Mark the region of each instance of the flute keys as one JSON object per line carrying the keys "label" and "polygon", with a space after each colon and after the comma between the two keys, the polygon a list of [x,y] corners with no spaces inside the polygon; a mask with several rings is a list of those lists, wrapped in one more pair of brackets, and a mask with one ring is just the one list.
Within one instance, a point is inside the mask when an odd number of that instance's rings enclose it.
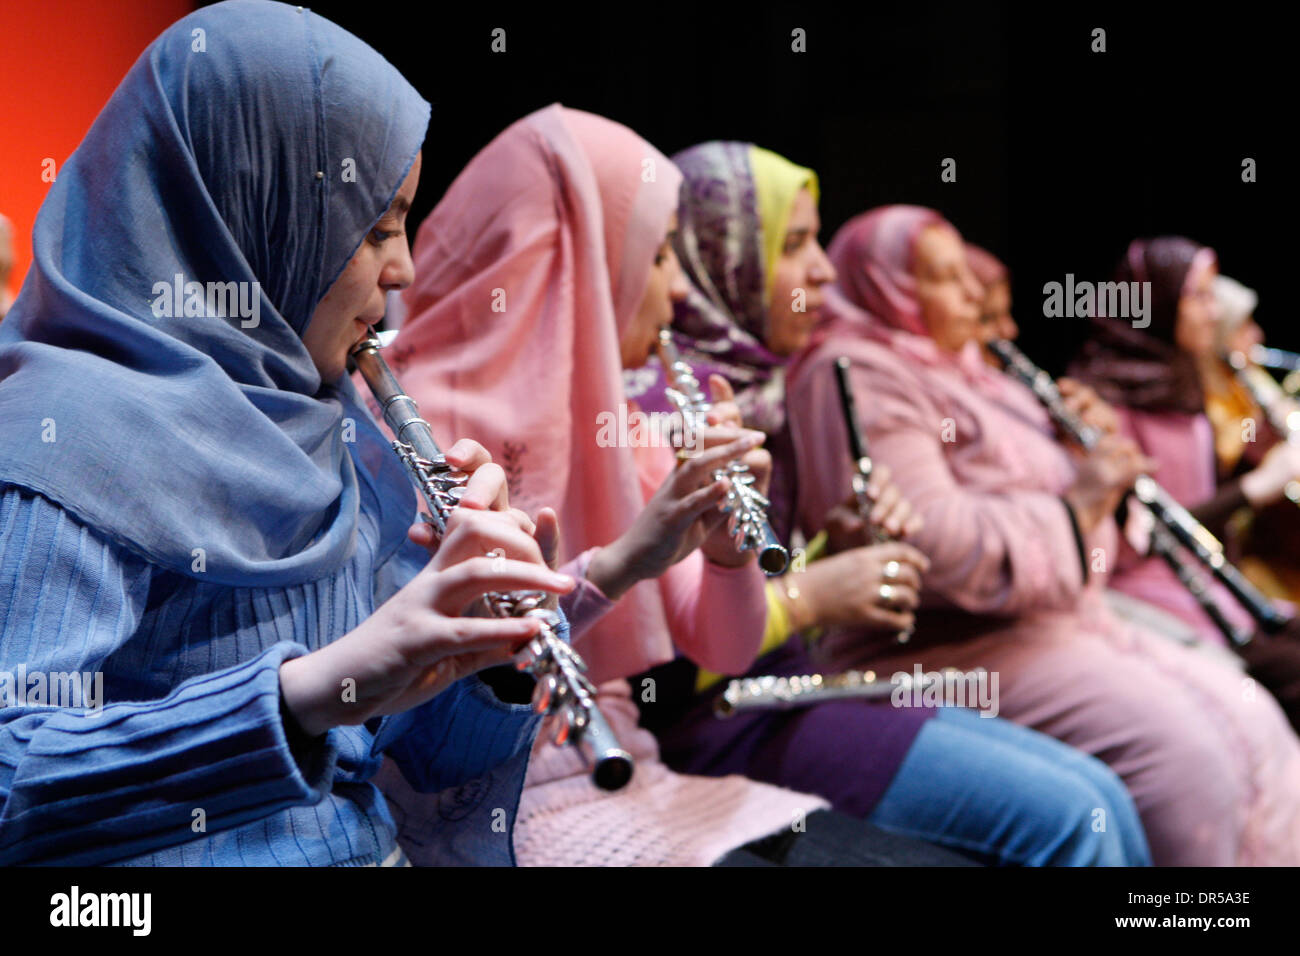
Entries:
{"label": "flute keys", "polygon": [[516,665],[519,670],[530,670],[536,667],[547,655],[547,647],[541,639],[535,637],[522,649],[522,657]]}
{"label": "flute keys", "polygon": [[532,701],[535,712],[540,713],[546,713],[550,711],[558,695],[560,688],[559,682],[556,675],[548,673],[537,678],[533,693]]}
{"label": "flute keys", "polygon": [[553,741],[555,745],[561,746],[568,742],[572,735],[573,727],[572,712],[566,710],[560,717],[557,724]]}
{"label": "flute keys", "polygon": [[554,741],[557,745],[563,745],[571,740],[580,738],[587,727],[588,719],[584,711],[571,707],[565,707],[561,713],[556,730]]}

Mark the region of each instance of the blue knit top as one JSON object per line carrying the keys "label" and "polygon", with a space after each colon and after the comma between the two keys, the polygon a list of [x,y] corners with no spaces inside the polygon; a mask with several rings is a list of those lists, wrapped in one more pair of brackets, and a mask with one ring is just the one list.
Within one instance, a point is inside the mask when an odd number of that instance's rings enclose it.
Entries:
{"label": "blue knit top", "polygon": [[324,646],[355,628],[428,560],[424,550],[409,544],[375,568],[379,527],[363,507],[353,556],[335,574],[299,586],[264,588],[226,586],[163,569],[84,525],[48,499],[16,486],[0,487],[0,863],[190,865],[365,865],[392,858],[399,830],[385,797],[372,781],[386,758],[423,797],[421,851],[426,862],[513,863],[510,830],[538,720],[528,707],[500,702],[477,677],[463,680],[415,710],[359,726],[336,727],[313,742],[286,735],[277,670],[284,661]]}

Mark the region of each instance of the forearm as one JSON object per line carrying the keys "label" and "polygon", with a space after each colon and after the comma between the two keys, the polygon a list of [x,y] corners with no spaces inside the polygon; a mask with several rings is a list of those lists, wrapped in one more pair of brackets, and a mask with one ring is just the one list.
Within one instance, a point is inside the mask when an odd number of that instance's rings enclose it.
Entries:
{"label": "forearm", "polygon": [[[781,583],[785,577],[767,581],[765,589],[767,604],[767,619],[760,648],[756,656],[761,657],[782,646],[797,630],[792,627],[791,620]],[[697,675],[695,690],[701,692],[721,681],[728,675],[706,670],[700,669]]]}
{"label": "forearm", "polygon": [[592,566],[606,549],[593,547],[561,567],[559,572],[573,577],[577,584],[574,590],[560,598],[560,607],[569,623],[571,642],[578,643],[585,632],[615,604],[617,597],[609,597],[593,576],[594,572]]}
{"label": "forearm", "polygon": [[0,729],[0,863],[34,862],[92,864],[128,858],[266,817],[288,806],[318,802],[328,793],[337,753],[326,734],[295,753],[285,730],[278,671],[282,661],[305,650],[285,642],[236,667],[190,679],[159,701],[109,704],[100,711],[32,711],[11,715]]}
{"label": "forearm", "polygon": [[678,648],[701,667],[723,674],[743,673],[758,655],[768,616],[763,574],[753,561],[734,568],[722,567],[706,560],[697,550],[670,569],[660,580],[671,633]]}
{"label": "forearm", "polygon": [[1190,510],[1194,517],[1218,536],[1222,536],[1224,529],[1234,513],[1243,508],[1251,507],[1245,488],[1245,478],[1238,478],[1219,485],[1213,497]]}

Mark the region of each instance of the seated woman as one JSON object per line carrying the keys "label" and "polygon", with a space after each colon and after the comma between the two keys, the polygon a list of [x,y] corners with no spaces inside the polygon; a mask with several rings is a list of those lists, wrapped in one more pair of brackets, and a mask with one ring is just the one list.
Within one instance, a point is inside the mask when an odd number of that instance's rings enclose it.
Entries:
{"label": "seated woman", "polygon": [[[1091,321],[1094,332],[1072,367],[1077,377],[1094,385],[1116,407],[1123,428],[1156,463],[1156,477],[1169,493],[1221,538],[1232,532],[1233,516],[1256,511],[1268,529],[1253,537],[1285,568],[1295,553],[1294,539],[1285,532],[1296,528],[1296,505],[1284,495],[1300,478],[1300,447],[1278,440],[1263,409],[1251,409],[1260,417],[1236,421],[1236,434],[1259,439],[1260,451],[1238,458],[1239,476],[1217,485],[1217,453],[1223,447],[1207,414],[1207,390],[1213,388],[1221,371],[1219,305],[1214,289],[1218,259],[1212,250],[1180,236],[1133,242],[1116,270],[1116,281],[1150,283],[1151,295],[1149,326],[1140,330],[1124,320],[1099,315]],[[1229,642],[1220,626],[1159,556],[1140,557],[1126,545],[1116,566],[1113,588],[1169,611],[1195,629],[1201,642],[1225,647]],[[1257,633],[1241,653],[1254,677],[1275,694],[1294,725],[1300,728],[1300,621],[1279,636]],[[1228,627],[1246,636],[1257,630],[1254,620],[1226,589],[1211,579],[1207,591]],[[1229,547],[1239,552],[1243,542],[1229,540]],[[1261,369],[1246,373],[1267,376]]]}
{"label": "seated woman", "polygon": [[[1218,310],[1214,352],[1198,356],[1197,364],[1205,397],[1205,412],[1213,429],[1217,476],[1221,487],[1256,469],[1286,434],[1270,423],[1288,421],[1297,409],[1297,401],[1286,391],[1294,372],[1278,385],[1271,373],[1251,363],[1239,371],[1230,364],[1235,352],[1248,360],[1251,348],[1265,344],[1262,330],[1253,317],[1259,299],[1255,292],[1228,276],[1218,275],[1211,282]],[[1300,512],[1294,499],[1300,483],[1290,481],[1282,498],[1259,509],[1245,507],[1232,514],[1225,529],[1236,565],[1268,596],[1300,605]]]}
{"label": "seated woman", "polygon": [[539,739],[527,776],[514,843],[520,864],[684,865],[797,863],[954,862],[958,857],[875,830],[858,820],[827,811],[825,799],[732,776],[712,778],[677,775],[661,763],[653,736],[638,726],[634,697],[655,700],[656,684],[625,679],[672,658],[675,647],[712,671],[744,671],[757,651],[765,623],[764,581],[751,552],[737,553],[717,509],[728,482],[712,478],[712,470],[741,457],[764,478],[769,458],[756,448],[763,435],[735,428],[736,410],[724,401],[698,452],[679,464],[671,448],[618,430],[623,368],[642,365],[684,288],[669,241],[681,177],[674,164],[630,130],[603,118],[554,105],[511,125],[471,161],[421,228],[415,250],[418,280],[407,293],[408,317],[392,346],[394,366],[438,434],[471,430],[497,456],[510,476],[512,500],[523,503],[558,502],[563,556],[580,568],[582,597],[572,602],[575,644],[586,657],[602,709],[638,764],[630,785],[612,794],[595,789],[573,752]]}
{"label": "seated woman", "polygon": [[[1016,341],[1020,330],[1011,313],[1011,289],[1009,272],[1003,263],[986,250],[966,242],[965,246],[967,263],[983,289],[983,303],[976,334],[986,363],[1001,371],[1002,363],[988,347],[995,340]],[[1108,586],[1104,591],[1108,607],[1125,620],[1184,643],[1195,643],[1196,631],[1181,619],[1159,607]],[[1103,432],[1116,429],[1117,420],[1111,408],[1098,401],[1093,389],[1063,376],[1055,381],[1067,406],[1076,412],[1087,411],[1093,426]],[[1003,403],[1033,409],[1037,401],[1017,379],[1009,378],[999,385],[1004,394],[1017,396]],[[1063,441],[1069,443],[1072,438],[1056,429]]]}
{"label": "seated woman", "polygon": [[1138,807],[1156,864],[1293,863],[1300,859],[1300,746],[1273,698],[1258,690],[1246,696],[1223,664],[1113,618],[1100,594],[1116,551],[1115,504],[1140,470],[1150,465],[1128,440],[1110,433],[1092,453],[1076,458],[1056,441],[1044,412],[983,362],[975,336],[981,296],[957,231],[932,210],[891,205],[857,217],[839,231],[828,252],[840,278],[827,294],[828,324],[797,366],[788,387],[801,520],[813,528],[847,492],[846,442],[822,424],[839,412],[830,364],[842,354],[851,357],[853,386],[875,458],[888,464],[926,523],[912,538],[929,559],[913,645],[903,654],[879,638],[847,632],[827,635],[820,647],[835,667],[870,665],[887,672],[918,657],[928,671],[950,666],[999,672],[1001,714],[1101,758],[1124,780]]}
{"label": "seated woman", "polygon": [[[344,374],[348,350],[381,315],[384,292],[409,284],[413,265],[400,232],[415,190],[429,107],[391,65],[349,33],[299,6],[244,1],[211,5],[173,24],[137,60],[53,185],[35,225],[33,269],[0,332],[0,675],[25,674],[27,687],[0,709],[0,862],[77,864],[372,865],[402,862],[394,820],[372,778],[387,753],[425,793],[473,781],[490,794],[483,809],[446,825],[464,859],[509,862],[509,839],[493,832],[490,807],[513,809],[537,722],[529,708],[500,703],[473,672],[504,661],[537,630],[534,621],[462,618],[469,603],[488,590],[528,587],[563,594],[574,584],[546,567],[524,517],[508,510],[503,473],[474,442],[460,441],[448,455],[471,475],[460,515],[431,562],[420,546],[413,488]],[[55,681],[90,691],[64,700],[24,693]],[[485,537],[503,551],[500,563],[479,557]],[[190,52],[195,29],[206,31],[206,52]],[[348,162],[364,172],[353,182],[340,178]],[[435,859],[450,840],[427,847]]]}
{"label": "seated woman", "polygon": [[[1216,359],[1216,323],[1218,311],[1212,284],[1218,270],[1214,251],[1183,238],[1168,237],[1132,243],[1115,271],[1116,281],[1151,283],[1150,327],[1138,329],[1126,320],[1099,316],[1091,321],[1093,333],[1070,368],[1074,376],[1092,385],[1120,414],[1122,427],[1157,464],[1160,484],[1220,536],[1230,515],[1242,508],[1260,509],[1282,500],[1286,485],[1300,477],[1300,450],[1285,443],[1275,444],[1256,465],[1220,488],[1216,480],[1216,441],[1206,411],[1203,368]],[[1203,640],[1223,644],[1226,638],[1166,564],[1155,556],[1137,562],[1130,551],[1112,586],[1166,608],[1196,627]],[[1249,629],[1251,621],[1229,595],[1216,585],[1215,598],[1235,625]],[[1267,422],[1255,421],[1261,442],[1270,440]]]}
{"label": "seated woman", "polygon": [[[826,796],[835,808],[864,817],[881,827],[975,854],[993,864],[1142,865],[1150,861],[1130,797],[1106,766],[1044,735],[962,708],[898,708],[885,701],[841,700],[793,710],[747,711],[719,721],[712,712],[718,681],[681,658],[661,670],[660,685],[679,687],[680,707],[661,694],[642,710],[658,734],[666,761],[680,772],[737,774]],[[834,272],[818,242],[817,179],[812,171],[750,144],[711,141],[673,156],[685,176],[674,246],[691,283],[687,295],[675,304],[672,327],[683,356],[696,370],[720,373],[738,388],[736,399],[747,426],[765,431],[773,455],[772,510],[779,536],[788,541],[795,495],[795,467],[786,416],[784,378],[788,361],[806,345]],[[767,582],[769,612],[765,651],[748,676],[806,674],[817,670],[801,636],[827,626],[854,625],[890,635],[909,628],[925,561],[913,547],[898,542],[853,547],[863,528],[855,509],[835,513],[831,535],[818,526],[800,529],[818,542],[806,567]],[[919,527],[882,466],[872,472],[876,499],[873,521],[897,537]],[[646,410],[665,409],[663,368],[628,370],[628,393]],[[844,434],[838,412],[819,425],[825,431]],[[1111,824],[1104,832],[1093,829],[1093,811],[1100,808]],[[848,455],[836,467],[837,474],[849,474]]]}

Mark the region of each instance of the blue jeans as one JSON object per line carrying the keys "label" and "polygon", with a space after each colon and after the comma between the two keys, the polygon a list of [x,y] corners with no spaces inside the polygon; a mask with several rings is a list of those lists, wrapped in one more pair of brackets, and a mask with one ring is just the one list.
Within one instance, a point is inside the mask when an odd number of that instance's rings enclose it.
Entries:
{"label": "blue jeans", "polygon": [[868,819],[885,831],[918,838],[973,856],[991,865],[1145,866],[1151,863],[1145,836],[1131,798],[1119,778],[1100,761],[1047,736],[1004,720],[980,717],[976,711],[944,706],[920,731],[893,780]]}

